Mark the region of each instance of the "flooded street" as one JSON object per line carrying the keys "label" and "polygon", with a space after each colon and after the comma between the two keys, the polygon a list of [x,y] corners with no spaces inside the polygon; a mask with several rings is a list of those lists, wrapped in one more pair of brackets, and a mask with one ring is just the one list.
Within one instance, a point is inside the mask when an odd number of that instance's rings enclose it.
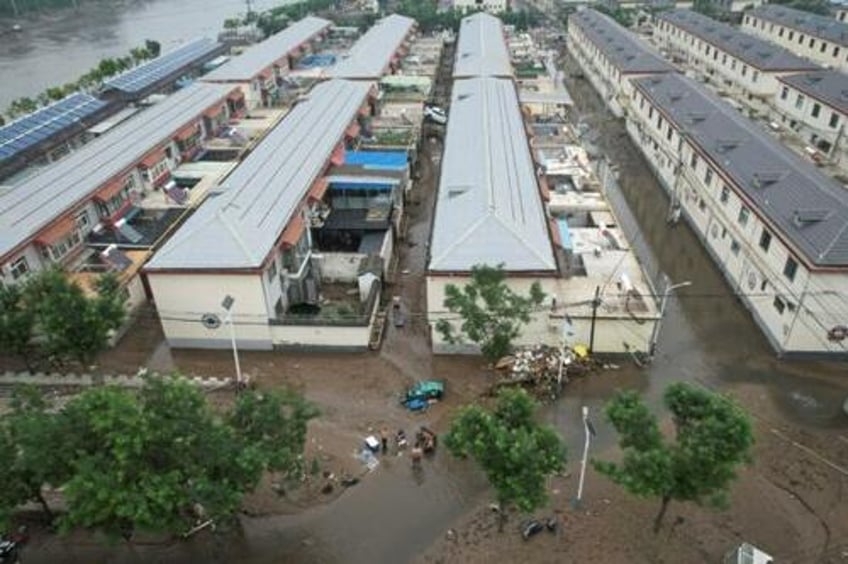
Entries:
{"label": "flooded street", "polygon": [[[568,86],[577,104],[577,120],[588,125],[587,138],[618,168],[620,187],[610,187],[609,198],[647,270],[656,282],[662,272],[675,282],[693,282],[670,302],[654,362],[642,370],[626,359],[617,360],[621,367],[571,382],[562,399],[543,409],[542,417],[562,431],[569,451],[568,472],[576,475],[583,438],[579,406],[588,405],[598,434],[591,454],[602,459],[614,449],[617,439],[600,412],[616,388],[637,389],[655,406],[667,384],[683,379],[731,394],[754,415],[763,430],[790,435],[817,452],[837,444],[827,456],[834,456],[840,440],[848,441],[848,419],[839,410],[848,392],[845,363],[779,362],[686,223],[666,224],[667,199],[619,120],[613,120],[587,81],[568,79]],[[485,522],[490,493],[481,475],[468,463],[454,460],[442,449],[415,474],[406,457],[383,457],[380,466],[334,500],[294,513],[242,517],[242,535],[215,536],[205,532],[185,543],[120,545],[108,548],[91,540],[50,538],[24,552],[25,562],[145,562],[344,563],[479,561],[518,561],[504,554],[480,552],[476,559],[420,556],[443,539],[448,528],[476,510]],[[330,420],[354,449],[357,440],[381,424],[412,428],[424,423],[443,433],[449,425],[451,409],[476,399],[490,381],[480,358],[432,357],[424,313],[427,248],[442,147],[437,135],[422,140],[420,175],[407,206],[407,227],[388,296],[399,296],[410,314],[405,328],[388,327],[380,353],[326,355],[283,353],[245,353],[241,365],[262,386],[293,385],[323,409],[321,419]],[[845,531],[827,523],[827,517],[837,521],[842,492],[841,482],[808,460],[791,459],[799,451],[792,444],[764,444],[741,492],[747,502],[734,507],[736,521],[705,525],[713,513],[685,513],[692,547],[706,561],[716,561],[716,547],[751,538],[752,530],[786,554],[797,544],[799,550],[827,551]],[[678,562],[671,557],[626,554],[628,558],[603,560],[607,542],[636,543],[631,536],[648,537],[641,529],[615,540],[628,524],[615,519],[643,519],[629,498],[605,510],[617,490],[590,471],[586,499],[598,526],[585,534],[598,553],[582,552],[565,559],[544,552],[554,536],[522,545],[510,522],[510,537],[522,551],[524,562]],[[150,311],[116,349],[100,361],[103,371],[119,372],[148,363],[161,370],[177,368],[188,374],[231,376],[233,363],[229,351],[171,351],[163,344],[158,322]],[[434,377],[448,380],[448,399],[425,414],[409,414],[397,405],[397,393],[413,380]],[[557,478],[554,507],[567,513],[575,479]],[[189,9],[197,0],[179,4],[164,0],[129,6],[128,11],[155,4]],[[803,480],[821,487],[818,495],[790,491]],[[801,556],[783,561],[814,561]],[[787,521],[767,522],[774,514]],[[593,524],[588,517],[574,528]],[[701,548],[702,537],[713,544]]]}
{"label": "flooded street", "polygon": [[[130,49],[143,44],[146,39],[158,40],[166,51],[185,41],[201,36],[217,37],[224,20],[245,13],[245,3],[241,0],[146,0],[102,1],[81,2],[79,10],[64,10],[41,16],[32,15],[18,21],[24,30],[20,33],[5,33],[12,23],[0,20],[0,108],[6,108],[12,100],[24,96],[35,96],[48,87],[61,85],[76,79],[104,58],[126,56]],[[286,3],[287,0],[252,0],[253,9],[260,10]]]}

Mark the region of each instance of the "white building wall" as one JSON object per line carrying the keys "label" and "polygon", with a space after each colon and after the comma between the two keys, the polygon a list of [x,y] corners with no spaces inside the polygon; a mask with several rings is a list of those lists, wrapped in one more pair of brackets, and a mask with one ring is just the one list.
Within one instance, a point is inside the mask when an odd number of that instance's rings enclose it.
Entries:
{"label": "white building wall", "polygon": [[[664,119],[661,129],[657,127],[657,112],[641,94],[637,94],[628,130],[650,163],[673,200],[678,202],[687,219],[701,239],[736,294],[751,312],[774,348],[781,354],[845,353],[846,349],[842,343],[827,340],[825,329],[848,324],[848,303],[844,298],[848,280],[848,271],[835,274],[810,273],[789,246],[757,216],[731,184],[723,178],[714,163],[710,163],[700,154],[693,160],[694,150],[687,142],[679,143],[679,132]],[[798,264],[792,281],[784,272],[790,257]],[[768,248],[762,246],[764,230],[768,232]],[[669,128],[678,143],[668,142]],[[668,162],[676,160],[676,172]]]}
{"label": "white building wall", "polygon": [[844,71],[848,70],[848,47],[831,42],[785,26],[767,21],[747,12],[743,17],[742,24],[742,30],[756,35],[783,47],[796,54],[828,67],[839,69]]}
{"label": "white building wall", "polygon": [[[797,132],[805,142],[817,147],[824,153],[832,156],[839,162],[845,162],[846,144],[843,138],[847,115],[833,107],[785,83],[781,83],[778,91],[773,99],[777,121]],[[825,141],[829,147],[821,145],[821,141]]]}
{"label": "white building wall", "polygon": [[454,9],[465,11],[472,10],[478,10],[482,9],[490,13],[498,13],[506,11],[509,4],[508,0],[451,0],[451,4]]}
{"label": "white building wall", "polygon": [[[556,297],[557,303],[590,299],[594,296],[558,295],[556,278],[509,277],[506,282],[510,289],[522,295],[528,295],[532,284],[538,281],[547,297],[544,308],[531,316],[531,321],[523,327],[521,334],[513,344],[517,346],[529,346],[541,344],[558,347],[562,344],[564,313],[562,307],[555,311],[549,310],[551,297]],[[618,315],[608,315],[600,311],[595,323],[594,352],[614,355],[631,351],[647,351],[654,324],[651,320],[640,319],[638,323],[633,317],[625,313]],[[461,286],[469,281],[469,277],[430,275],[427,279],[427,305],[433,351],[437,354],[479,354],[479,347],[471,343],[453,345],[444,340],[436,325],[439,319],[448,318],[457,332],[461,323],[454,320],[455,316],[444,309],[445,289],[449,284]],[[580,344],[589,345],[592,324],[590,315],[580,315],[565,311],[572,320],[574,334],[569,340],[570,345]]]}
{"label": "white building wall", "polygon": [[[224,322],[224,311],[221,304],[226,294],[234,297],[233,318],[239,348],[266,350],[273,348],[268,322],[271,316],[266,306],[261,273],[233,274],[199,273],[195,274],[175,273],[159,273],[154,271],[146,273],[166,338],[171,346],[186,348],[227,348],[231,346],[229,329]],[[208,329],[200,322],[203,314],[214,314],[219,316],[222,325],[215,329]]]}

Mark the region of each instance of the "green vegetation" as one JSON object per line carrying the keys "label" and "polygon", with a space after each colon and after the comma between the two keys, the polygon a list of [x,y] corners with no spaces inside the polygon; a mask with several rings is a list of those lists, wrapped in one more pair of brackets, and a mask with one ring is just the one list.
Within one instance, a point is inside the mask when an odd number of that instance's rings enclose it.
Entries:
{"label": "green vegetation", "polygon": [[567,452],[560,438],[553,428],[540,424],[534,419],[538,404],[522,389],[504,389],[499,392],[495,409],[490,410],[474,405],[460,409],[445,440],[447,447],[454,456],[474,459],[484,472],[495,491],[499,509],[499,530],[503,530],[507,509],[512,506],[523,512],[530,512],[544,505],[547,501],[546,478],[564,467]]}
{"label": "green vegetation", "polygon": [[637,14],[637,10],[635,9],[619,8],[611,9],[598,3],[598,5],[592,6],[599,11],[613,18],[616,22],[625,27],[630,28],[635,22],[635,18]]}
{"label": "green vegetation", "polygon": [[[425,33],[440,30],[449,30],[458,31],[461,19],[474,11],[464,12],[453,9],[440,11],[436,2],[425,0],[400,0],[395,9],[396,13],[416,19],[421,30]],[[515,11],[509,9],[505,12],[497,15],[505,25],[514,25],[518,31],[523,31],[540,23],[541,14],[537,10],[531,9]]]}
{"label": "green vegetation", "polygon": [[660,499],[661,505],[654,522],[654,533],[659,531],[669,504],[672,500],[722,507],[726,505],[729,486],[736,476],[736,468],[749,460],[749,452],[754,440],[749,416],[730,400],[703,389],[681,382],[669,385],[664,394],[664,403],[671,413],[675,430],[673,442],[662,435],[656,416],[649,411],[635,391],[621,392],[608,403],[604,412],[620,436],[620,445],[625,454],[620,462],[593,461],[594,467],[635,496]]}
{"label": "green vegetation", "polygon": [[773,0],[773,3],[787,6],[787,7],[821,15],[830,16],[831,14],[831,3],[826,0]]}
{"label": "green vegetation", "polygon": [[116,58],[108,58],[101,60],[97,66],[80,77],[76,82],[68,83],[62,86],[48,88],[35,98],[24,97],[14,100],[6,111],[6,115],[12,119],[37,110],[39,107],[61,99],[77,91],[94,89],[101,85],[104,81],[141,63],[159,56],[162,47],[157,41],[147,40],[144,46],[133,48],[127,56]]}
{"label": "green vegetation", "polygon": [[37,274],[22,284],[15,286],[0,286],[0,349],[21,359],[30,368],[44,361],[56,367],[73,361],[84,367],[88,366],[107,345],[111,334],[121,326],[125,318],[124,293],[114,275],[106,274],[98,278],[96,285],[96,295],[90,298],[78,284],[69,281],[64,273],[58,270],[48,270]]}
{"label": "green vegetation", "polygon": [[[135,531],[181,534],[203,519],[218,522],[232,516],[239,508],[245,494],[253,491],[266,471],[299,478],[305,473],[303,454],[307,422],[318,414],[313,406],[294,393],[264,393],[246,391],[238,395],[233,406],[222,413],[212,409],[203,393],[183,379],[150,379],[140,392],[110,387],[89,388],[60,409],[31,389],[16,390],[11,411],[0,417],[0,447],[5,448],[0,467],[0,533],[8,529],[10,518],[17,507],[31,500],[40,502],[46,517],[64,533],[79,528],[101,530],[111,537],[130,539]],[[61,491],[65,509],[56,518],[42,492],[47,486]]]}
{"label": "green vegetation", "polygon": [[531,285],[529,296],[522,296],[514,292],[506,283],[506,275],[502,264],[495,267],[484,265],[477,265],[472,268],[470,281],[460,287],[449,283],[445,289],[444,307],[462,320],[460,331],[456,332],[452,323],[445,319],[439,319],[436,328],[447,342],[454,344],[463,343],[465,338],[481,346],[482,355],[492,363],[510,352],[512,343],[520,334],[522,327],[529,322],[531,312],[543,302],[545,295],[539,283],[535,282]]}

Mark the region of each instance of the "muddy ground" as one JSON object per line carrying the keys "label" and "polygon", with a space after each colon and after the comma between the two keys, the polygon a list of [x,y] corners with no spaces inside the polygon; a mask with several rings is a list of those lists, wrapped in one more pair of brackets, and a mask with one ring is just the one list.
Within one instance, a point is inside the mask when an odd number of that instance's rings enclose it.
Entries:
{"label": "muddy ground", "polygon": [[[524,543],[516,532],[523,515],[513,515],[501,535],[489,510],[492,494],[472,464],[457,461],[441,450],[414,473],[405,454],[392,452],[369,474],[352,455],[364,437],[383,427],[411,432],[423,423],[443,433],[456,406],[479,399],[492,379],[479,357],[432,357],[424,317],[424,269],[441,143],[427,140],[423,145],[421,177],[411,197],[398,270],[386,295],[399,295],[410,314],[405,328],[388,327],[380,353],[342,354],[242,353],[242,368],[261,388],[294,387],[319,406],[323,414],[309,426],[307,459],[318,458],[322,473],[304,490],[281,497],[268,485],[247,501],[240,533],[225,536],[202,533],[187,542],[156,542],[106,547],[84,533],[65,538],[38,536],[25,552],[25,562],[316,562],[495,562],[714,563],[741,541],[753,542],[783,562],[848,562],[848,505],[844,499],[848,476],[848,420],[838,410],[848,391],[844,364],[777,362],[740,304],[731,299],[711,301],[681,299],[670,306],[656,361],[644,370],[622,362],[621,369],[596,373],[570,384],[563,399],[542,409],[541,418],[561,430],[570,452],[566,475],[551,479],[551,505],[534,516],[560,515],[563,525],[558,535],[543,533]],[[591,453],[596,458],[616,457],[615,436],[599,411],[616,388],[638,389],[655,406],[665,384],[681,379],[706,385],[737,398],[755,417],[757,443],[752,464],[742,470],[732,489],[730,510],[717,511],[683,503],[670,506],[666,528],[656,537],[649,532],[657,502],[635,499],[590,469],[582,509],[571,509],[583,437],[579,413],[581,404],[590,406],[598,435]],[[668,203],[619,123],[608,116],[587,82],[569,81],[580,115],[595,133],[599,145],[620,168],[622,180],[619,215],[633,220],[634,239],[646,264],[671,274],[673,279],[696,278],[701,293],[728,292],[725,285],[685,224],[669,229],[656,218]],[[162,371],[177,369],[187,374],[233,376],[230,351],[170,351],[154,316],[148,310],[114,350],[100,358],[99,369],[105,372],[129,372],[143,365]],[[411,414],[398,405],[398,394],[417,378],[445,378],[447,399],[423,414]],[[360,484],[322,494],[323,472],[361,474]]]}

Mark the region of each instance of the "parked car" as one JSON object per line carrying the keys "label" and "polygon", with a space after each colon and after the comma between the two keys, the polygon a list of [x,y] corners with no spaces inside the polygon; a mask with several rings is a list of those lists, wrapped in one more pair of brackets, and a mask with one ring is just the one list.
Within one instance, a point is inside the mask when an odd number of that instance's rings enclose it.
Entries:
{"label": "parked car", "polygon": [[437,380],[422,380],[417,382],[404,393],[401,397],[401,403],[411,410],[416,411],[426,408],[431,400],[439,400],[443,397],[444,391],[444,382]]}
{"label": "parked car", "polygon": [[445,111],[441,108],[434,106],[428,105],[424,107],[424,114],[425,119],[434,123],[441,125],[445,125],[447,122],[447,115]]}

